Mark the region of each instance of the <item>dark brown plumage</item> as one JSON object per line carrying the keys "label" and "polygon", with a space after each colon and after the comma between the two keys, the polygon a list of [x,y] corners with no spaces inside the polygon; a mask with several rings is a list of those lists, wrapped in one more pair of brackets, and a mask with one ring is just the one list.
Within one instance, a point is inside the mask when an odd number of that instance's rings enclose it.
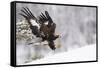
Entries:
{"label": "dark brown plumage", "polygon": [[[51,49],[54,50],[56,49],[54,42],[54,40],[56,40],[59,36],[60,35],[55,35],[55,32],[56,24],[55,24],[47,11],[46,10],[44,15],[41,11],[41,13],[40,16],[37,18],[35,17],[29,9],[30,8],[25,7],[27,8],[22,7],[24,8],[21,10],[23,12],[19,14],[24,17],[28,22],[30,24],[30,28],[32,31],[32,33],[38,37],[41,37],[42,39],[42,41],[48,41],[48,44]],[[40,27],[39,29],[38,26],[35,25],[35,27],[33,23],[33,26],[31,20],[30,22],[31,19],[35,21]],[[23,13],[23,14],[22,15],[22,13]]]}
{"label": "dark brown plumage", "polygon": [[[30,8],[25,7],[27,8],[22,7],[24,8],[21,10],[23,12],[19,14],[24,17],[28,22],[30,26],[30,28],[32,31],[32,33],[38,37],[40,37],[40,33],[37,26],[32,25],[32,24],[30,20],[32,19],[36,21],[37,21],[36,17],[35,17],[29,9]],[[23,14],[22,15],[22,13],[23,13]]]}

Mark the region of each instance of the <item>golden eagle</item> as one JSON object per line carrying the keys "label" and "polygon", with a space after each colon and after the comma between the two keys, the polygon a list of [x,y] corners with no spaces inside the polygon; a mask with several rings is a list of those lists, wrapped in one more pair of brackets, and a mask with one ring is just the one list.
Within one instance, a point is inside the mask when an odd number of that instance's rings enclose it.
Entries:
{"label": "golden eagle", "polygon": [[55,41],[59,36],[60,35],[55,35],[55,31],[56,25],[53,21],[48,12],[49,11],[45,11],[45,13],[44,15],[41,11],[40,17],[39,15],[37,19],[29,9],[28,7],[24,8],[24,6],[21,10],[22,13],[19,14],[24,17],[28,22],[30,26],[30,30],[31,29],[33,34],[37,37],[41,37],[42,39],[42,41],[47,41],[49,46],[52,50],[55,50],[56,48],[54,43],[54,39]]}

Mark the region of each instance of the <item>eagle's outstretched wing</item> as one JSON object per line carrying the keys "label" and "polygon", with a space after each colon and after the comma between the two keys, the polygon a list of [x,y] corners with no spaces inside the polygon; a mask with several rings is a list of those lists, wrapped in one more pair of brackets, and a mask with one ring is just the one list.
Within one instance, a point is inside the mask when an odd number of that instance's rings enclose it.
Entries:
{"label": "eagle's outstretched wing", "polygon": [[48,41],[49,45],[49,47],[53,50],[57,49],[55,47],[54,40],[55,40],[60,36],[56,35],[55,36],[55,31],[56,25],[53,21],[48,12],[49,11],[45,11],[45,14],[41,13],[41,15],[39,17],[39,21],[41,24],[40,31],[44,34],[42,38],[44,38],[42,39]]}
{"label": "eagle's outstretched wing", "polygon": [[[24,8],[24,6],[21,11],[23,13],[18,13],[25,18],[28,22],[30,24],[30,28],[32,31],[32,33],[38,37],[40,37],[39,26],[38,22],[37,24],[37,19],[36,18],[33,14],[29,9],[28,7]],[[32,23],[33,23],[33,24],[32,25]]]}

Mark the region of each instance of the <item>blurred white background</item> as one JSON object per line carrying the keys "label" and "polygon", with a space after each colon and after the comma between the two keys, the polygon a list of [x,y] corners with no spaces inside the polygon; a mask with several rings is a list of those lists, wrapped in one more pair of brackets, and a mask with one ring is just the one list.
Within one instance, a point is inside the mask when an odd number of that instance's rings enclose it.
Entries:
{"label": "blurred white background", "polygon": [[[52,55],[62,53],[64,52],[68,53],[68,51],[77,50],[77,48],[82,48],[86,46],[87,47],[92,45],[95,44],[96,40],[96,7],[87,7],[73,6],[69,6],[55,5],[39,4],[33,4],[21,3],[17,3],[16,6],[16,18],[17,22],[16,29],[17,30],[16,34],[17,41],[16,45],[17,59],[18,62],[16,63],[19,64],[34,61],[39,60],[41,56],[41,60],[44,56],[44,58],[53,51],[48,48],[48,45],[46,46],[41,45],[40,46],[39,42],[35,42],[33,43],[35,44],[28,45],[28,42],[32,42],[36,40],[37,39],[32,39],[29,41],[23,41],[23,36],[25,36],[24,39],[27,39],[32,37],[31,33],[30,36],[28,33],[31,31],[27,30],[27,26],[26,29],[19,29],[22,28],[25,26],[25,20],[24,22],[19,22],[25,19],[21,16],[18,14],[23,12],[21,12],[22,7],[28,7],[32,12],[35,16],[35,17],[39,16],[41,12],[48,11],[51,17],[56,25],[56,29],[55,33],[60,35],[59,45],[54,45],[57,46],[61,45],[60,46],[62,47],[56,48],[55,53],[50,56],[54,56]],[[81,58],[80,62],[81,60],[82,62],[84,58],[85,59],[86,59],[86,57],[87,54],[86,53],[90,51],[86,51],[86,49],[84,49],[83,54],[84,52],[86,55],[82,55],[80,56],[84,57],[83,59]],[[66,54],[62,55],[63,56],[57,56],[61,59],[62,58],[68,58],[66,59],[72,58],[70,59],[72,60],[73,57],[67,57],[69,55],[66,55],[66,57],[62,57]],[[93,52],[92,51],[93,56],[95,56],[95,46],[92,50],[91,47],[87,50],[89,50],[91,49]],[[38,43],[39,45],[38,46],[34,46],[36,45],[35,43]],[[57,42],[54,44],[57,44],[58,43],[56,39],[55,41]],[[87,58],[89,61],[90,58],[91,57]],[[18,23],[23,23],[22,25]],[[74,51],[74,54],[77,54],[77,52],[75,53]],[[79,56],[76,57],[79,58],[81,57]],[[70,62],[67,60],[66,60],[66,62]],[[19,40],[18,42],[18,38],[20,38]],[[78,59],[75,60],[78,61],[79,61]],[[19,43],[20,41],[21,43],[21,44]],[[40,62],[43,63],[43,62],[44,61]],[[72,62],[76,62],[74,61],[72,61]],[[81,53],[80,50],[79,52]],[[50,60],[52,59],[47,59]],[[24,26],[22,26],[23,24]],[[26,60],[25,58],[26,56]],[[56,58],[54,59],[56,60]],[[93,58],[92,60],[94,60]],[[56,62],[58,61],[54,61]],[[29,37],[26,37],[27,36]],[[21,42],[22,41],[24,42]],[[94,55],[93,53],[94,52]]]}
{"label": "blurred white background", "polygon": [[[9,65],[10,63],[10,4],[11,0],[2,0],[0,3],[0,10],[1,8],[0,15],[0,22],[1,20],[0,27],[0,32],[1,30],[0,37],[0,47],[1,45],[0,50],[0,68],[14,68]],[[88,5],[95,5],[100,6],[100,1],[98,0],[37,0],[39,1],[35,0],[34,1],[35,2],[45,2],[54,3],[58,3],[73,4]],[[41,66],[35,66],[34,68],[67,68],[65,67],[70,68],[74,68],[72,67],[77,68],[75,67],[79,68],[82,67],[80,68],[84,67],[82,68],[86,67],[97,68],[99,68],[99,64],[100,62],[96,63],[98,62],[94,63],[84,63],[74,64],[70,64],[56,65]],[[98,38],[100,36],[100,32],[98,32]],[[32,67],[25,67],[28,68],[33,68],[33,65]],[[32,1],[33,2],[33,0],[27,0],[28,1]],[[21,1],[25,1],[26,0],[21,0]],[[97,9],[100,10],[100,8]],[[97,15],[100,16],[100,14]],[[99,24],[99,21],[98,22]],[[98,28],[99,30],[99,27]]]}

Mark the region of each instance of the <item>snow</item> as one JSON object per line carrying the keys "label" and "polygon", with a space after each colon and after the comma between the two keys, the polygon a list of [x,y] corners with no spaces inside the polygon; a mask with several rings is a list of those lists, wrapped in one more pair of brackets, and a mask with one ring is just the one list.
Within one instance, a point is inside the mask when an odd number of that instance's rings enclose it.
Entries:
{"label": "snow", "polygon": [[84,61],[89,61],[96,60],[96,45],[94,44],[95,45],[90,45],[79,48],[66,52],[59,53],[55,54],[54,52],[49,53],[47,57],[46,55],[46,57],[42,59],[38,59],[38,60],[27,63],[24,65],[31,64],[38,64],[51,63],[56,63],[67,62],[71,62]]}
{"label": "snow", "polygon": [[[34,64],[52,63],[70,62],[83,61],[97,60],[96,59],[96,47],[95,43],[94,45],[89,45],[89,44],[87,45],[85,37],[78,31],[76,32],[78,33],[74,32],[74,27],[73,30],[69,30],[71,31],[67,34],[69,34],[66,40],[64,37],[67,35],[63,36],[62,36],[54,41],[55,43],[55,45],[57,49],[54,51],[53,51],[49,48],[47,44],[49,43],[45,42],[41,42],[41,38],[38,38],[33,35],[32,36],[31,29],[30,31],[28,24],[27,26],[27,21],[23,20],[21,24],[21,22],[17,23],[18,30],[16,34],[16,38],[20,40],[17,40],[17,55],[15,56],[17,56],[16,60],[17,58],[16,62],[17,60],[17,65],[21,65]],[[19,31],[20,28],[23,28],[23,30]],[[90,41],[91,39],[92,35],[91,37],[90,35]],[[24,28],[28,28],[29,29],[24,29]]]}
{"label": "snow", "polygon": [[[92,45],[90,44],[95,44],[96,40],[96,8],[82,7],[64,6],[46,5],[27,4],[20,4],[19,3],[15,6],[17,7],[16,16],[17,25],[15,26],[17,27],[16,38],[20,40],[17,40],[17,53],[16,60],[18,61],[17,64],[18,65],[23,64],[21,65],[32,64],[37,64],[50,63],[67,62],[84,61],[95,60],[96,58],[95,52],[96,50],[96,45]],[[43,41],[42,45],[40,41],[42,39],[37,39],[32,33],[30,28],[29,30],[29,23],[28,25],[27,21],[23,21],[24,19],[23,17],[19,16],[20,10],[25,6],[27,6],[37,18],[39,16],[42,11],[44,13],[45,10],[47,10],[52,18],[54,22],[55,24],[56,22],[56,31],[57,35],[60,35],[60,39],[54,41],[56,46],[56,50],[54,51],[51,50],[48,45],[44,45],[48,43],[44,43]],[[32,24],[36,26],[38,26],[38,24],[33,20],[31,20]],[[24,41],[21,45],[20,43],[21,39],[23,41]],[[20,21],[22,21],[22,23],[17,23]],[[43,57],[40,59],[41,55]],[[47,24],[48,22],[44,23]],[[36,7],[33,7],[34,6]]]}

